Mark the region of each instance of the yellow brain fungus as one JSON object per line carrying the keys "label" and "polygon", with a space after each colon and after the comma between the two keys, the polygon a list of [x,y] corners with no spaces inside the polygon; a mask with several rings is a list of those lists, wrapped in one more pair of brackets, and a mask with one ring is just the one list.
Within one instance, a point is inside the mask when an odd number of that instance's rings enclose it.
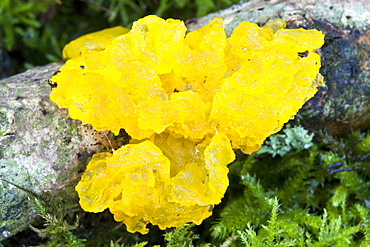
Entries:
{"label": "yellow brain fungus", "polygon": [[[76,189],[83,209],[92,212],[100,212],[107,208],[113,213],[116,220],[124,222],[130,232],[147,233],[146,224],[151,223],[157,225],[162,229],[180,225],[187,222],[199,223],[211,214],[210,208],[221,201],[228,185],[227,165],[234,160],[233,148],[248,153],[258,150],[265,138],[281,129],[284,123],[291,119],[307,100],[313,96],[323,81],[319,73],[320,57],[313,51],[323,45],[324,35],[318,30],[285,29],[285,21],[278,19],[271,20],[263,27],[244,21],[237,26],[228,39],[225,33],[222,19],[216,18],[201,29],[187,33],[184,23],[173,19],[164,20],[156,16],[147,16],[134,23],[130,31],[115,38],[109,35],[100,48],[91,50],[79,47],[83,51],[81,55],[69,60],[51,80],[58,85],[52,91],[50,97],[60,107],[68,108],[71,117],[91,125],[97,130],[109,130],[116,134],[123,128],[133,138],[132,143],[113,152],[97,154],[93,157]],[[74,48],[66,46],[65,53],[74,53]]]}
{"label": "yellow brain fungus", "polygon": [[107,45],[111,43],[112,39],[113,39],[128,32],[129,29],[119,26],[109,28],[99,31],[87,34],[80,37],[72,41],[65,46],[62,53],[64,59],[68,59],[76,57],[85,52],[89,50],[103,50]]}
{"label": "yellow brain fungus", "polygon": [[[323,45],[323,34],[316,30],[290,30],[280,29],[286,23],[276,20],[270,20],[265,27],[260,28],[255,24],[243,22],[235,29],[228,41],[229,50],[227,64],[230,64],[231,74],[223,80],[221,88],[213,98],[211,114],[211,119],[218,124],[218,130],[227,133],[233,143],[233,148],[241,148],[243,152],[248,153],[256,151],[267,137],[281,129],[284,123],[291,119],[304,103],[316,93],[316,86],[322,85],[322,81],[315,79],[321,77],[318,73],[320,66],[320,56],[312,51]],[[237,60],[240,64],[235,65],[233,60]],[[301,58],[300,53],[308,52]]]}
{"label": "yellow brain fungus", "polygon": [[[190,221],[200,224],[202,220],[211,215],[210,207],[220,202],[228,186],[227,165],[234,160],[234,154],[227,136],[223,134],[215,135],[209,144],[199,144],[195,147],[193,142],[182,138],[175,138],[170,135],[163,133],[152,138],[152,141],[145,141],[138,144],[130,144],[122,147],[112,153],[101,153],[94,155],[76,188],[80,198],[80,204],[85,211],[100,212],[107,208],[114,214],[115,220],[124,222],[127,226],[128,231],[133,232],[137,231],[143,234],[147,233],[146,225],[150,222],[157,225],[162,229],[181,225]],[[162,146],[165,151],[161,151]]]}

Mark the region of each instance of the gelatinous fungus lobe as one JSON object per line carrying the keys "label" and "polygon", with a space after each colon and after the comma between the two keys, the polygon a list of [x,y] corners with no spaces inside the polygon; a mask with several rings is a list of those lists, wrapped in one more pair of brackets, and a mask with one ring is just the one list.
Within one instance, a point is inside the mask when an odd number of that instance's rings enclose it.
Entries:
{"label": "gelatinous fungus lobe", "polygon": [[87,34],[80,37],[72,41],[65,46],[62,53],[63,55],[63,59],[70,59],[76,57],[89,50],[104,50],[106,46],[110,44],[113,39],[128,32],[130,30],[117,25],[116,27],[109,28],[96,32]]}
{"label": "gelatinous fungus lobe", "polygon": [[[199,30],[192,31],[185,35],[186,29],[183,22],[171,19],[165,20],[155,16],[148,16],[133,23],[131,31],[112,39],[98,49],[73,48],[83,50],[82,54],[69,60],[51,80],[59,85],[52,90],[50,98],[61,107],[68,108],[71,117],[92,125],[97,130],[110,130],[117,135],[122,128],[133,138],[131,144],[124,146],[113,152],[97,154],[93,157],[76,188],[83,210],[91,212],[99,212],[109,208],[117,221],[123,221],[130,232],[147,233],[146,224],[153,223],[163,229],[191,222],[199,224],[211,214],[209,208],[221,201],[228,186],[227,167],[235,158],[232,148],[248,153],[256,151],[268,136],[278,131],[316,91],[316,86],[322,85],[322,78],[319,73],[320,57],[313,51],[323,45],[323,34],[317,30],[285,29],[285,21],[278,19],[271,20],[263,27],[244,21],[237,26],[230,37],[226,38],[222,19],[216,18]],[[303,51],[307,56],[302,57]]]}
{"label": "gelatinous fungus lobe", "polygon": [[[162,229],[177,226],[189,222],[200,224],[203,220],[211,215],[210,207],[220,202],[228,186],[227,165],[234,160],[234,154],[227,136],[222,134],[215,135],[209,144],[198,144],[200,151],[190,140],[175,138],[168,134],[164,133],[153,137],[153,141],[146,141],[136,144],[129,144],[113,152],[113,154],[107,153],[101,153],[94,155],[76,188],[80,198],[81,207],[86,211],[93,212],[100,212],[108,208],[114,215],[115,220],[125,222],[128,231],[133,232],[137,231],[143,234],[147,233],[146,224],[151,223],[157,225]],[[165,151],[166,155],[160,150],[161,146]]]}
{"label": "gelatinous fungus lobe", "polygon": [[[293,117],[306,101],[314,95],[317,90],[315,86],[322,85],[321,75],[319,74],[320,56],[312,51],[322,46],[324,34],[316,30],[305,30],[301,29],[291,30],[282,29],[285,25],[283,20],[270,20],[262,29],[253,23],[243,22],[235,29],[228,41],[226,63],[228,67],[228,74],[224,79],[220,90],[215,95],[212,102],[211,119],[218,124],[218,130],[226,133],[232,141],[234,148],[240,148],[243,152],[248,153],[258,150],[265,139],[270,135],[279,131],[286,122]],[[307,57],[300,57],[298,53],[308,51]]]}

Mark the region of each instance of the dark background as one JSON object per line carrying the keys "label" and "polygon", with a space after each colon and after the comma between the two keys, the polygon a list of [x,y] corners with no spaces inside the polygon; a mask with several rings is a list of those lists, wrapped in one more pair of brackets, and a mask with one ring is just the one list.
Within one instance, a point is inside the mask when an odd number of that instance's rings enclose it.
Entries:
{"label": "dark background", "polygon": [[5,78],[36,66],[62,60],[61,51],[66,43],[84,34],[110,27],[119,25],[130,28],[133,21],[149,14],[155,14],[165,18],[171,17],[185,20],[190,18],[199,17],[229,6],[239,1],[236,0],[114,0],[2,0],[0,5],[0,79]]}

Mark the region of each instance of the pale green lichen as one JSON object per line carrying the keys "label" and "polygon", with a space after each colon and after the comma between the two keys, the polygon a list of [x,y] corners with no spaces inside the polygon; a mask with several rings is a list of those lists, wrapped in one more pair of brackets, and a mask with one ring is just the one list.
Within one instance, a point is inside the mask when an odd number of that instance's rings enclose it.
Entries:
{"label": "pale green lichen", "polygon": [[0,111],[0,136],[3,136],[8,128],[9,127],[9,123],[6,113],[2,111]]}
{"label": "pale green lichen", "polygon": [[284,156],[290,152],[295,151],[301,151],[310,148],[313,144],[312,139],[313,141],[314,134],[312,133],[310,134],[307,130],[300,126],[294,126],[292,127],[288,124],[281,132],[280,134],[276,134],[269,137],[265,142],[261,149],[256,153],[261,154],[266,153],[271,154],[273,158],[278,155],[280,156]]}

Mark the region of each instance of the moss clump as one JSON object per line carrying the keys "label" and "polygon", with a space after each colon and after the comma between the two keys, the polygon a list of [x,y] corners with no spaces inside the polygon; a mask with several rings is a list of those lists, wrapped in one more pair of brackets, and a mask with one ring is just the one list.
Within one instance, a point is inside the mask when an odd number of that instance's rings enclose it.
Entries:
{"label": "moss clump", "polygon": [[[369,146],[370,142],[369,133],[354,132],[344,137],[338,138],[321,134],[316,135],[316,143],[308,149],[294,150],[284,155],[273,158],[274,152],[255,153],[247,157],[245,161],[234,162],[230,167],[233,184],[224,207],[221,212],[217,223],[213,224],[211,233],[214,238],[224,239],[228,236],[240,236],[240,240],[247,246],[268,246],[273,243],[277,246],[368,246],[369,217],[367,213],[369,205],[368,200],[370,194],[369,169],[366,155],[370,150]],[[240,183],[244,189],[240,193]],[[265,146],[267,150],[273,146]]]}

